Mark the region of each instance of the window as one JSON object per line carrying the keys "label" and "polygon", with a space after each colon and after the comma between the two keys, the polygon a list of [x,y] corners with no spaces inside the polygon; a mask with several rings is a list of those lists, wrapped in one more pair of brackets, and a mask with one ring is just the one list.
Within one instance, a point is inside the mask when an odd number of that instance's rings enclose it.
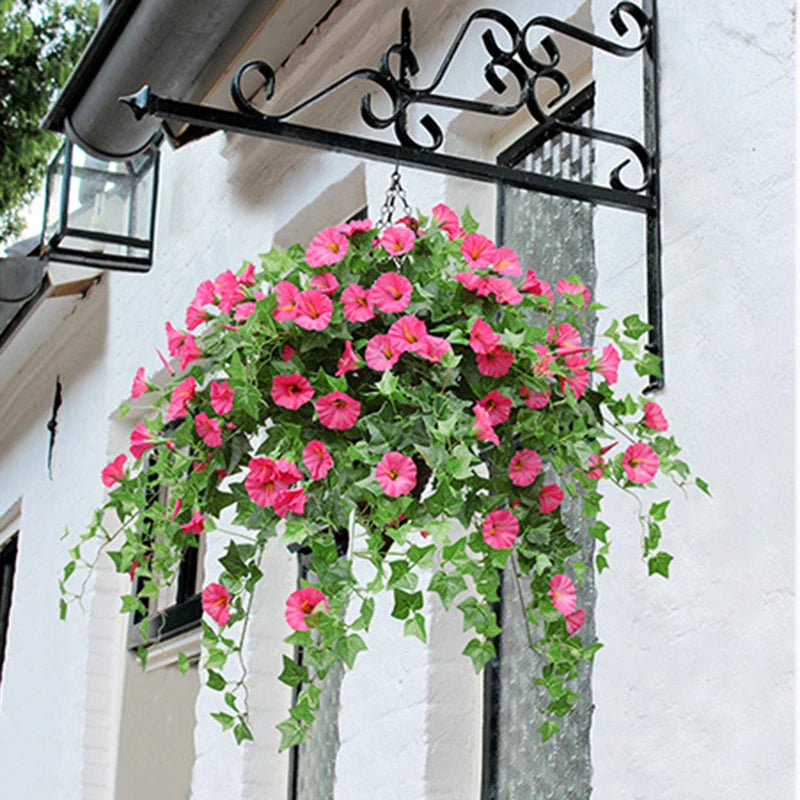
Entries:
{"label": "window", "polygon": [[[147,661],[147,666],[151,668],[174,660],[179,650],[188,656],[199,654],[200,632],[200,622],[202,615],[202,604],[201,597],[204,542],[199,537],[198,546],[186,548],[174,579],[170,585],[161,587],[157,597],[141,599],[147,610],[146,615],[139,612],[133,613],[128,634],[128,648],[135,649],[143,646],[154,649]],[[167,509],[169,505],[169,494],[166,487],[158,486],[150,490],[149,503],[157,503]],[[136,595],[143,587],[145,579],[137,576],[132,590]],[[146,618],[147,624],[146,641],[141,637],[142,623]],[[142,537],[146,543],[151,540],[150,531],[142,530]],[[170,646],[153,648],[155,644],[166,643],[170,639]]]}
{"label": "window", "polygon": [[18,546],[18,531],[11,528],[6,529],[15,531],[6,537],[3,531],[0,531],[0,681],[2,681],[2,673],[5,655],[12,600],[14,579]]}
{"label": "window", "polygon": [[[560,721],[561,732],[542,745],[537,729],[543,721],[539,709],[548,705],[544,688],[532,686],[531,675],[538,670],[537,656],[529,649],[514,580],[504,574],[496,610],[503,632],[496,642],[497,658],[486,668],[484,688],[484,753],[483,800],[509,800],[520,797],[585,797],[591,793],[590,733],[592,705],[585,702]],[[538,277],[554,283],[577,272],[592,293],[596,282],[593,237],[593,209],[588,203],[501,186],[498,196],[498,239],[517,251],[522,264],[535,268]],[[520,165],[539,174],[589,181],[593,172],[594,150],[590,140],[541,128],[536,128],[499,156],[500,164]],[[593,542],[582,520],[580,498],[572,498],[562,506],[564,520],[583,549],[575,556],[590,566],[593,562]],[[594,91],[591,85],[562,107],[558,114],[566,121],[591,125]],[[577,587],[579,605],[593,607],[595,594],[593,570],[587,568],[582,587]],[[577,690],[583,698],[591,698],[591,665],[583,663],[579,674]],[[586,313],[582,334],[587,344],[591,344],[595,325],[593,314]],[[580,637],[589,644],[594,639],[593,616],[589,613]],[[555,753],[573,753],[571,759],[555,758]]]}

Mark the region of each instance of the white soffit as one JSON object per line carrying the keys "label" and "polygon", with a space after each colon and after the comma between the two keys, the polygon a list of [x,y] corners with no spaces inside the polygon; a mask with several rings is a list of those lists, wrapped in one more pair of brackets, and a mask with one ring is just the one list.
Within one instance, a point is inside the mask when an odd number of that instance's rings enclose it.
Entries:
{"label": "white soffit", "polygon": [[[230,84],[238,68],[247,61],[258,59],[265,61],[277,72],[280,66],[329,11],[338,4],[338,0],[283,0],[270,10],[271,3],[261,0],[252,4],[236,23],[226,41],[209,61],[205,69],[194,82],[190,91],[191,100],[215,107],[235,109],[230,93]],[[237,45],[243,40],[247,40],[243,47]],[[204,93],[201,87],[212,86]]]}

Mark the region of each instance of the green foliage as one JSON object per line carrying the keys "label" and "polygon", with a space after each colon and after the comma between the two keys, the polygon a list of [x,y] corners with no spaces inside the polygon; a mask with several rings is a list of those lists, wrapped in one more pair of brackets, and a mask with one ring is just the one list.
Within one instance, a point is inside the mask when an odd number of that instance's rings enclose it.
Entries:
{"label": "green foliage", "polygon": [[97,4],[84,0],[75,0],[65,3],[54,0],[0,0],[0,129],[2,133],[2,147],[0,151],[0,243],[20,233],[24,224],[20,211],[41,185],[48,161],[59,142],[54,134],[41,130],[39,125],[58,89],[66,80],[84,48],[97,19]]}
{"label": "green foliage", "polygon": [[[548,738],[580,699],[570,688],[581,661],[593,659],[600,643],[582,641],[581,613],[556,606],[554,585],[582,581],[592,562],[562,518],[563,500],[582,510],[596,543],[595,562],[598,573],[609,567],[609,526],[601,520],[605,485],[631,494],[651,490],[657,471],[684,487],[691,477],[673,438],[645,425],[644,398],[616,397],[611,386],[617,377],[612,345],[590,351],[579,347],[583,294],[568,293],[553,304],[482,267],[469,272],[459,238],[452,239],[432,220],[422,218],[411,252],[393,256],[374,240],[377,230],[349,232],[346,250],[326,270],[310,268],[300,247],[263,254],[260,267],[219,275],[206,299],[192,304],[207,318],[171,348],[175,357],[189,344],[203,359],[188,359],[163,389],[151,392],[152,411],[136,433],[152,442],[113,488],[81,540],[96,539],[119,571],[143,577],[138,594],[122,597],[122,611],[144,611],[142,600],[173,580],[186,547],[197,547],[197,536],[185,530],[197,512],[215,537],[227,536],[214,594],[203,623],[204,671],[227,708],[214,716],[239,742],[249,739],[244,639],[265,552],[273,539],[306,547],[309,579],[287,599],[287,620],[295,629],[285,642],[302,650],[302,659],[284,658],[279,680],[297,690],[297,700],[280,728],[282,749],[303,741],[319,708],[320,683],[335,664],[351,670],[365,648],[378,592],[392,593],[392,616],[409,636],[427,642],[424,590],[436,594],[446,610],[456,605],[472,638],[463,651],[478,672],[496,656],[493,641],[501,631],[495,611],[502,568],[518,591],[531,648],[545,657],[538,682],[549,694],[541,737]],[[380,308],[377,289],[364,303],[374,313],[355,320],[338,293],[353,284],[370,288],[390,272],[411,282],[406,307]],[[641,506],[642,548],[650,573],[667,576],[671,556],[659,549],[669,500]],[[637,341],[648,328],[633,314],[606,333],[633,368],[650,373],[657,366]],[[321,272],[331,270],[340,286],[330,301],[308,288]],[[65,599],[77,599],[66,583],[86,562],[76,545],[59,584]],[[325,417],[325,403],[337,397],[343,408],[358,409],[336,421]],[[230,389],[232,406],[221,410],[214,395],[223,381]],[[232,509],[233,529],[223,530],[218,518],[223,508]],[[500,341],[476,342],[481,321]],[[156,486],[169,489],[170,503],[153,502]],[[296,309],[306,302],[320,306],[303,320]],[[181,388],[193,380],[192,394],[180,407]],[[381,466],[389,454],[402,459],[402,467]],[[201,420],[218,425],[218,437],[209,437]],[[116,516],[120,527],[108,532],[103,520]],[[417,347],[394,352],[399,337]],[[468,232],[478,226],[466,213],[461,223]],[[332,463],[327,470],[315,461],[326,452]],[[354,569],[355,558],[365,560],[367,569]],[[277,391],[287,378],[295,389]],[[471,278],[487,282],[467,290]],[[412,333],[423,323],[425,336]]]}

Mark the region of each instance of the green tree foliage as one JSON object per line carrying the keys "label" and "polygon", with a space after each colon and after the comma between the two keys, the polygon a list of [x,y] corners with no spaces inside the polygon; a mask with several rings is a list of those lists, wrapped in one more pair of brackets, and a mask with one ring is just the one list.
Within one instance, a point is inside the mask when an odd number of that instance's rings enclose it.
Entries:
{"label": "green tree foliage", "polygon": [[23,227],[21,208],[30,201],[41,184],[49,158],[59,142],[55,135],[40,129],[39,124],[56,92],[66,80],[84,48],[97,20],[97,5],[85,0],[75,0],[67,4],[52,0],[0,0],[0,243],[20,233]]}

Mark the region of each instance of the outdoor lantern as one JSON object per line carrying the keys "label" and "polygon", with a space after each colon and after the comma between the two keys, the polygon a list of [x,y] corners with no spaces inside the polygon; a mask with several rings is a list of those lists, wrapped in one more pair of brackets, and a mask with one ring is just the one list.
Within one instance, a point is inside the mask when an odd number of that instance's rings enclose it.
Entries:
{"label": "outdoor lantern", "polygon": [[48,168],[45,196],[44,222],[39,253],[40,258],[104,269],[147,272],[152,264],[154,229],[158,180],[159,152],[157,145],[151,145],[142,153],[126,161],[106,161],[87,154],[67,139]]}

